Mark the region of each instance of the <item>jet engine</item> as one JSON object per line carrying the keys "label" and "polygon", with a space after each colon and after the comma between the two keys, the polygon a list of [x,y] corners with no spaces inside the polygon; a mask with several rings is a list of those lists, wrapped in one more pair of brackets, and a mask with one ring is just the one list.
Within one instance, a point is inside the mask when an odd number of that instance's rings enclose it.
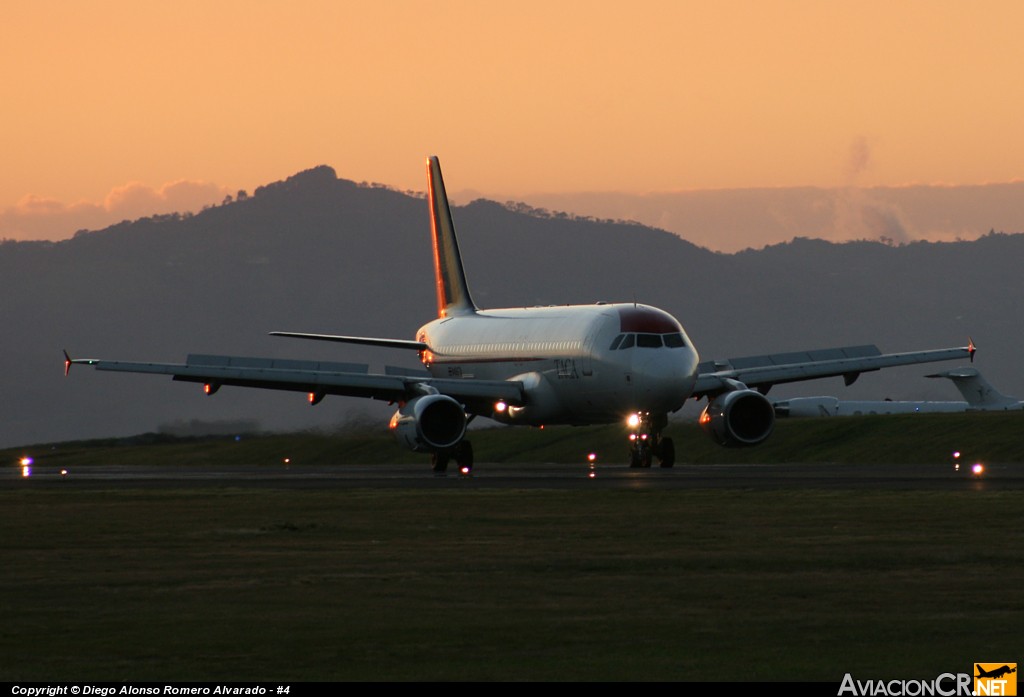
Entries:
{"label": "jet engine", "polygon": [[464,407],[448,395],[432,394],[414,398],[397,410],[390,421],[389,428],[400,443],[411,450],[419,452],[439,452],[453,447],[461,441],[466,431],[467,421]]}
{"label": "jet engine", "polygon": [[763,442],[772,433],[775,417],[774,408],[767,398],[755,390],[743,389],[723,393],[710,402],[701,415],[699,424],[722,446],[752,446]]}

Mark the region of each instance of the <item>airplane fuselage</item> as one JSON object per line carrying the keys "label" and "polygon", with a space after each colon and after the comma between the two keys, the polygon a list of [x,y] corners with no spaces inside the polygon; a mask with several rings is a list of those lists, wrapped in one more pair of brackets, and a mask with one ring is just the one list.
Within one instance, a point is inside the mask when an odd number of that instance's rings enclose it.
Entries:
{"label": "airplane fuselage", "polygon": [[523,405],[501,405],[489,416],[507,423],[538,424],[615,422],[634,412],[665,414],[676,411],[692,393],[697,373],[698,355],[679,322],[668,313],[650,306],[630,304],[594,304],[476,311],[440,318],[421,327],[416,338],[431,347],[420,358],[433,377],[454,379],[511,380],[523,382],[527,399]]}

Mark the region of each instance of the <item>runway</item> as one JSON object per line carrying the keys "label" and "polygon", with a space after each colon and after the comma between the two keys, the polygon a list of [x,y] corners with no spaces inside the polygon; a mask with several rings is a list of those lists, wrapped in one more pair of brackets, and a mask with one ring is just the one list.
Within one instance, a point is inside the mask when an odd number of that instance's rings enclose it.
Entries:
{"label": "runway", "polygon": [[989,465],[981,476],[955,471],[950,464],[812,464],[678,465],[671,469],[631,469],[624,465],[597,465],[592,474],[587,465],[480,463],[468,477],[453,470],[442,476],[435,475],[426,464],[344,465],[327,466],[295,464],[226,466],[208,465],[157,466],[135,465],[67,467],[63,475],[60,469],[40,463],[33,465],[28,477],[19,466],[0,468],[0,486],[8,490],[40,487],[101,488],[310,488],[516,489],[637,490],[709,489],[760,490],[803,489],[955,490],[992,491],[1024,489],[1024,467],[1015,464]]}

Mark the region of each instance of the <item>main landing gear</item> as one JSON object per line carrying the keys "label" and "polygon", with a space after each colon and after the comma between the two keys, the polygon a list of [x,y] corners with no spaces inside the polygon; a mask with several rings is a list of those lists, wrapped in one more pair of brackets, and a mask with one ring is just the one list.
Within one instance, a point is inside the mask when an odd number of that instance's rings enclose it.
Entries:
{"label": "main landing gear", "polygon": [[650,468],[655,457],[659,460],[660,468],[673,468],[675,461],[674,441],[669,437],[662,437],[661,432],[667,425],[667,415],[652,415],[648,413],[631,414],[628,420],[630,448],[629,463],[631,468]]}
{"label": "main landing gear", "polygon": [[442,474],[446,473],[449,462],[454,460],[461,474],[466,475],[472,472],[474,461],[472,443],[467,440],[463,440],[457,445],[447,450],[432,453],[432,467],[435,474]]}

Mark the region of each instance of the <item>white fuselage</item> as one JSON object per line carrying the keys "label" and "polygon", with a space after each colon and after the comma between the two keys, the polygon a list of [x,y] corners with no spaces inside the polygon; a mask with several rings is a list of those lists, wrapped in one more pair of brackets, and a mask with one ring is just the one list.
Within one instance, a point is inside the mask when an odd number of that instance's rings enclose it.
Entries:
{"label": "white fuselage", "polygon": [[541,424],[613,422],[632,412],[665,414],[678,410],[691,394],[696,378],[698,355],[677,319],[653,307],[630,304],[596,304],[479,311],[440,318],[420,328],[416,338],[432,348],[421,353],[422,361],[433,377],[451,379],[510,380],[523,382],[526,398],[522,405],[509,405],[486,415],[511,423]]}
{"label": "white fuselage", "polygon": [[991,405],[987,404],[975,405],[965,401],[864,401],[842,400],[832,396],[795,398],[773,402],[777,416],[790,417],[848,416],[924,413],[958,413],[976,411],[1000,411],[1021,409],[1021,403]]}

